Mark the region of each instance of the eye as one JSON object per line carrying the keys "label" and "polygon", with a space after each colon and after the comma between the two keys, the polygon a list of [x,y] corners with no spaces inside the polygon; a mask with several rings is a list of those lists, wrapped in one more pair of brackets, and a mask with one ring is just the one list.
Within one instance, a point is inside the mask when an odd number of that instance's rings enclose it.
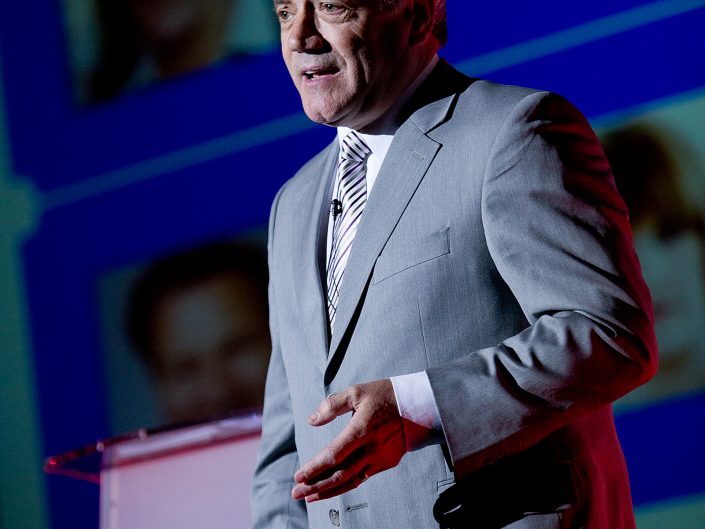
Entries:
{"label": "eye", "polygon": [[321,9],[326,13],[331,14],[335,14],[339,13],[344,9],[340,6],[332,3],[322,3],[321,5]]}
{"label": "eye", "polygon": [[284,9],[282,9],[277,11],[277,16],[279,20],[283,22],[289,20],[291,17],[291,13]]}

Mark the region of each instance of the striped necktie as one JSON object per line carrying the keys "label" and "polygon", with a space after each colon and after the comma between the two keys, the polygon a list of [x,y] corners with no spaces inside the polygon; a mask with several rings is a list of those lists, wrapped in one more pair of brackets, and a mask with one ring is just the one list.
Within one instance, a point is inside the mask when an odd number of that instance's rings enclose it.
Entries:
{"label": "striped necktie", "polygon": [[350,131],[342,141],[338,165],[336,173],[337,199],[342,206],[342,210],[334,215],[332,240],[327,269],[327,284],[328,288],[327,301],[330,326],[333,330],[341,283],[362,213],[367,200],[366,165],[366,160],[371,151],[362,139],[355,131]]}

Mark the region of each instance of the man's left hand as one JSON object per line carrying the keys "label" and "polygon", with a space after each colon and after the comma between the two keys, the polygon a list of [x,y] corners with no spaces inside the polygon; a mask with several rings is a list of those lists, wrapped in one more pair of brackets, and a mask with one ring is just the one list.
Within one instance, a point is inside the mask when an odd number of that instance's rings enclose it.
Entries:
{"label": "man's left hand", "polygon": [[297,471],[294,477],[297,484],[292,491],[292,497],[297,500],[315,501],[336,496],[355,488],[371,476],[396,466],[406,451],[402,420],[399,414],[392,384],[389,378],[353,386],[340,393],[334,394],[325,399],[307,421],[313,426],[323,426],[342,414],[352,412],[351,421],[331,443]]}

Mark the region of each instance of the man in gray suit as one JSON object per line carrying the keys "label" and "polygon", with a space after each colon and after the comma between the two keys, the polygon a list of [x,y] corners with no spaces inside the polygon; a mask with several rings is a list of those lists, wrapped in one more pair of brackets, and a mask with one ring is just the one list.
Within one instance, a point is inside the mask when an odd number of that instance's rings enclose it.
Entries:
{"label": "man in gray suit", "polygon": [[269,234],[271,358],[267,383],[261,451],[253,486],[255,528],[428,528],[432,527],[633,529],[634,524],[626,469],[614,428],[610,403],[654,374],[656,357],[650,302],[632,246],[625,206],[617,193],[601,148],[585,119],[568,102],[553,94],[466,78],[436,57],[446,38],[444,0],[354,0],[330,3],[307,0],[275,0],[284,58],[309,118],[337,128],[338,138],[301,169],[278,193],[272,209]]}

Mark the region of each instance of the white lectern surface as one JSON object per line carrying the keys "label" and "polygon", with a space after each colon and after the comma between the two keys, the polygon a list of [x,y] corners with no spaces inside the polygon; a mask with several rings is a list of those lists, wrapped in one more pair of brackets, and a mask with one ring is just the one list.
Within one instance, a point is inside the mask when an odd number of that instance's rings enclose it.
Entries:
{"label": "white lectern surface", "polygon": [[110,441],[105,441],[73,453],[49,459],[45,467],[47,471],[88,479],[94,478],[96,474],[86,469],[86,461],[91,457],[100,456],[99,480],[100,484],[100,529],[250,529],[249,489],[259,443],[261,417],[257,414],[220,420],[181,428],[154,432],[140,431],[128,436]]}

